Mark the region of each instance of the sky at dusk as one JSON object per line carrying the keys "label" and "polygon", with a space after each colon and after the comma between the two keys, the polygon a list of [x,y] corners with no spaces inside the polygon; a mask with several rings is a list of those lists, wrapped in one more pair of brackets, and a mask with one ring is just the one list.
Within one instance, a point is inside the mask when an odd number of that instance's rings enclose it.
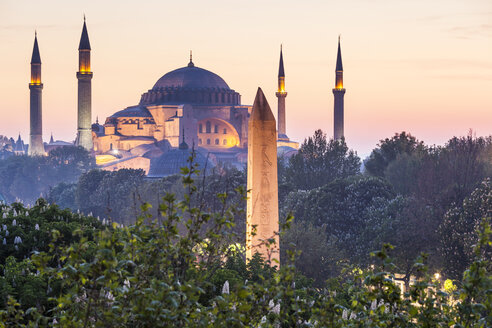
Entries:
{"label": "sky at dusk", "polygon": [[93,90],[92,107],[93,121],[98,116],[100,121],[115,112],[138,103],[141,97],[163,74],[188,64],[191,49],[195,65],[220,75],[230,87],[241,94],[243,104],[252,104],[258,85],[263,89],[275,114],[279,48],[283,44],[286,79],[287,133],[291,139],[301,141],[319,128],[333,136],[333,100],[337,39],[341,35],[345,93],[345,134],[348,144],[363,157],[367,156],[380,139],[392,136],[395,132],[408,131],[428,144],[443,144],[454,135],[466,135],[471,128],[478,135],[492,135],[492,0],[366,0],[329,1],[325,0],[244,1],[222,0],[196,1],[80,1],[52,0],[38,1],[0,0],[0,60],[2,67],[0,74],[0,135],[17,137],[19,131],[27,143],[29,131],[29,65],[36,28],[42,62],[43,96],[43,139],[48,142],[51,131],[56,139],[74,140],[76,132],[78,46],[85,12],[92,51]]}

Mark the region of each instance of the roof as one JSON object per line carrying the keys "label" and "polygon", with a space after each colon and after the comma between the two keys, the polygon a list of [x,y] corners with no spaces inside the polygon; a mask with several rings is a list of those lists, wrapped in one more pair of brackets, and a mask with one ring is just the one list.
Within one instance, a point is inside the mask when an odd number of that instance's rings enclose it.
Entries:
{"label": "roof", "polygon": [[336,71],[343,71],[343,69],[341,53],[340,38],[339,39],[338,45],[337,60],[336,67]]}
{"label": "roof", "polygon": [[37,39],[37,35],[35,35],[34,45],[33,47],[33,51],[32,55],[31,64],[41,64],[40,54],[39,51]]}
{"label": "roof", "polygon": [[91,50],[88,34],[86,26],[85,18],[84,17],[84,22],[82,32],[78,50]]}
{"label": "roof", "polygon": [[231,90],[227,84],[221,77],[214,73],[204,69],[189,64],[188,66],[177,69],[167,73],[158,80],[153,87],[154,90],[168,88],[172,87],[177,88],[201,89],[208,88],[222,89]]}
{"label": "roof", "polygon": [[[180,174],[182,167],[189,167],[188,159],[189,159],[192,153],[193,149],[172,149],[159,157],[151,160],[150,170],[149,171],[148,176],[153,177],[162,177],[171,175]],[[194,163],[197,164],[199,170],[203,171],[203,170],[212,168],[214,166],[210,160],[199,152],[195,152],[195,156]]]}
{"label": "roof", "polygon": [[136,105],[138,106],[131,106],[126,108],[126,109],[119,111],[115,113],[111,116],[109,116],[113,118],[124,117],[152,117],[151,113],[150,113],[146,107],[140,106]]}
{"label": "roof", "polygon": [[278,77],[285,77],[284,66],[283,61],[282,46],[281,48],[280,55],[279,70]]}

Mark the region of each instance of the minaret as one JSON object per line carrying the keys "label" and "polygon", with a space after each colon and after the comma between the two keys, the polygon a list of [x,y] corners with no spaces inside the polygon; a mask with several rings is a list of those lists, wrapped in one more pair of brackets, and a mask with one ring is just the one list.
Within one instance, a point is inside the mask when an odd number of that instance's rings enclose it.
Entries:
{"label": "minaret", "polygon": [[42,136],[42,93],[43,85],[41,81],[41,62],[37,39],[37,33],[35,33],[35,37],[31,63],[31,79],[29,84],[30,94],[30,137],[28,153],[31,156],[40,156],[45,154]]}
{"label": "minaret", "polygon": [[278,90],[276,93],[278,100],[278,140],[289,141],[289,139],[286,134],[286,119],[285,104],[285,100],[287,93],[285,90],[285,75],[284,70],[282,48],[282,44],[281,46],[280,53],[280,57],[278,79]]}
{"label": "minaret", "polygon": [[81,146],[90,152],[93,148],[92,134],[91,127],[91,80],[93,76],[90,65],[90,55],[91,49],[84,15],[84,22],[79,47],[79,71],[77,72],[78,86],[78,130],[76,142],[76,146]]}
{"label": "minaret", "polygon": [[338,140],[344,137],[344,95],[346,90],[343,87],[343,70],[341,54],[340,39],[339,35],[338,42],[338,48],[336,68],[336,75],[335,88],[333,89],[334,99],[334,139]]}

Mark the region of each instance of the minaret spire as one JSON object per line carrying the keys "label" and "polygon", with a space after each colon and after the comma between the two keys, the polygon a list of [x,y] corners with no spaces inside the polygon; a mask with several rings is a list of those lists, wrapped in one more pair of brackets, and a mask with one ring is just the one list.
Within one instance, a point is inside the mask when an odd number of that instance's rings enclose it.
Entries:
{"label": "minaret spire", "polygon": [[37,38],[37,31],[35,31],[35,37],[31,61],[31,76],[29,85],[30,93],[30,133],[29,150],[28,152],[30,156],[36,156],[45,155],[44,146],[42,138],[42,92],[43,86],[41,78],[41,61]]}
{"label": "minaret spire", "polygon": [[335,88],[333,89],[334,99],[334,139],[337,140],[344,138],[344,98],[345,90],[343,86],[343,69],[341,53],[340,36],[339,34],[338,41],[338,49],[337,54],[336,69],[335,71],[336,75]]}
{"label": "minaret spire", "polygon": [[93,150],[93,145],[91,123],[91,80],[93,76],[91,69],[91,48],[86,24],[85,13],[84,15],[84,20],[81,37],[78,50],[79,50],[79,70],[76,75],[78,80],[78,128],[77,132],[76,145],[84,148],[89,151]]}
{"label": "minaret spire", "polygon": [[282,44],[281,43],[280,50],[280,54],[279,69],[278,78],[283,77],[285,78],[284,66],[283,61]]}
{"label": "minaret spire", "polygon": [[286,117],[285,100],[287,93],[285,90],[285,75],[283,59],[282,43],[280,49],[280,55],[278,77],[278,89],[276,93],[278,100],[278,141],[290,141],[286,134]]}

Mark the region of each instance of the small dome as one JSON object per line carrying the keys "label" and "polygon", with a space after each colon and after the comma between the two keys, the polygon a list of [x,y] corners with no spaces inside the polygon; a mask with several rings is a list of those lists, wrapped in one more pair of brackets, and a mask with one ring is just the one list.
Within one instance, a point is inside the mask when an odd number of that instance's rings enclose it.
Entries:
{"label": "small dome", "polygon": [[111,118],[126,117],[152,117],[151,113],[148,110],[148,109],[142,106],[130,106],[132,107],[128,107],[125,109],[117,112],[112,115]]}
{"label": "small dome", "polygon": [[[192,151],[191,149],[172,149],[159,157],[155,159],[152,159],[148,175],[150,177],[164,177],[166,176],[180,174],[182,167],[189,167],[188,159],[190,158]],[[214,164],[210,161],[203,155],[199,152],[195,152],[196,156],[194,162],[198,165],[198,169],[203,173],[203,170],[213,168]]]}
{"label": "small dome", "polygon": [[190,89],[194,88],[197,89],[210,88],[231,90],[227,84],[221,77],[214,73],[204,69],[196,67],[191,63],[187,67],[183,67],[170,72],[161,77],[155,84],[152,90],[156,90],[168,88],[185,88]]}

